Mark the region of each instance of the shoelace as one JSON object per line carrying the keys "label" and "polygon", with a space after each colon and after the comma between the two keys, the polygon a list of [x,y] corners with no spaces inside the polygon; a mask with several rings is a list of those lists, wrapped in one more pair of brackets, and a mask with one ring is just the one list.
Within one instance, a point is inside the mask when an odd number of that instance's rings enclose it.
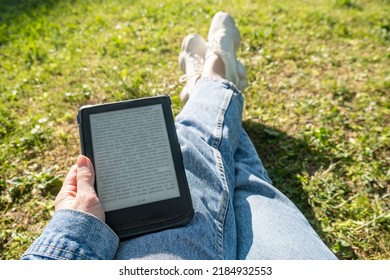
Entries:
{"label": "shoelace", "polygon": [[187,73],[182,76],[179,78],[179,82],[183,83],[187,81],[192,77],[196,75],[200,75],[203,69],[204,61],[204,59],[197,54],[189,53],[185,55],[185,61],[186,65],[191,64],[193,64],[193,72],[191,73]]}
{"label": "shoelace", "polygon": [[[231,57],[231,53],[225,51],[220,48],[219,44],[215,38],[214,40],[210,42],[206,42],[207,48],[213,52],[221,57],[226,57],[224,58],[229,59]],[[207,60],[207,57],[206,58]]]}

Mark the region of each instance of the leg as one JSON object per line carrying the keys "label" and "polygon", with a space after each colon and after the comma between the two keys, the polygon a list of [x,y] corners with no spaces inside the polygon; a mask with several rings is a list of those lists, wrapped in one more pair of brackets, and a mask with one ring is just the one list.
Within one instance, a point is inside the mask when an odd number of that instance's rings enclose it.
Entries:
{"label": "leg", "polygon": [[[193,90],[190,98],[177,118],[176,127],[182,151],[184,164],[193,202],[195,213],[193,221],[186,226],[163,231],[122,242],[119,247],[116,258],[121,259],[134,258],[167,259],[235,259],[237,254],[235,217],[233,211],[233,190],[235,182],[234,169],[234,156],[238,143],[242,125],[242,117],[243,99],[241,94],[232,83],[224,79],[226,70],[222,58],[214,54],[210,54],[206,59],[201,79],[196,78],[199,67],[195,67],[197,55],[188,51],[189,56],[183,54],[179,58],[179,62],[186,70],[186,77],[190,78],[186,86],[185,91]],[[203,42],[198,36],[188,36],[184,41],[183,47],[187,50],[195,51],[194,46]],[[184,59],[185,64],[180,63]]]}
{"label": "leg", "polygon": [[226,81],[216,80],[209,78],[202,78],[198,82],[194,93],[177,118],[177,131],[182,150],[183,158],[195,210],[195,217],[189,225],[160,232],[121,242],[116,258],[168,258],[199,259],[235,259],[236,255],[235,233],[235,221],[232,204],[232,189],[234,185],[234,163],[233,156],[238,143],[238,138],[241,127],[242,97],[232,84]]}
{"label": "leg", "polygon": [[335,259],[333,253],[326,247],[301,213],[290,200],[279,191],[271,185],[271,181],[268,176],[261,162],[251,141],[243,128],[235,156],[235,165],[236,185],[234,195],[234,209],[237,227],[237,259]]}
{"label": "leg", "polygon": [[[241,128],[239,143],[234,157],[235,165],[235,173],[234,212],[236,220],[237,242],[237,255],[238,259],[252,258],[257,259],[261,258],[274,259],[302,259],[307,258],[311,259],[334,258],[334,256],[323,243],[296,207],[284,195],[271,185],[272,184],[246,132]],[[221,51],[217,51],[218,55],[222,57],[223,61],[222,65],[214,64],[218,71],[210,67],[206,68],[213,71],[207,74],[216,76],[225,74],[227,78],[239,86],[246,86],[245,71],[236,59],[235,50],[238,46],[240,39],[239,33],[231,19],[220,12],[216,17],[220,17],[230,29],[235,31],[233,36],[226,36],[228,29],[215,33],[219,34],[208,41],[212,45],[222,46]],[[212,24],[210,31],[219,26]],[[225,50],[230,50],[227,56]]]}

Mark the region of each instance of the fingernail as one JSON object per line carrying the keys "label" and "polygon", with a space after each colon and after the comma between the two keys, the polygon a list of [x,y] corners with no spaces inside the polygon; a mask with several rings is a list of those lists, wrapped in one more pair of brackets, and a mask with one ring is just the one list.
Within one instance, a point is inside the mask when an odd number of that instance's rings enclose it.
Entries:
{"label": "fingernail", "polygon": [[84,167],[88,167],[88,163],[87,160],[85,156],[79,155],[77,159],[77,167],[79,168]]}

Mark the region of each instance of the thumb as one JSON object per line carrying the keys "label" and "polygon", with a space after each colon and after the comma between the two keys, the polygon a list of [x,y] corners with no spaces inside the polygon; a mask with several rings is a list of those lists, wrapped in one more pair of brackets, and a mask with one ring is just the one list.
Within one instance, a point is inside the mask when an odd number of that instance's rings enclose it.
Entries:
{"label": "thumb", "polygon": [[95,175],[94,168],[91,162],[87,157],[80,155],[77,159],[77,186],[76,197],[73,203],[73,209],[79,210],[93,215],[105,222],[105,216],[104,211],[95,191],[94,186],[95,179]]}
{"label": "thumb", "polygon": [[95,175],[93,166],[91,162],[87,157],[80,155],[77,159],[77,186],[78,192],[86,190],[88,190],[88,187],[92,187],[92,191],[93,189],[95,179]]}

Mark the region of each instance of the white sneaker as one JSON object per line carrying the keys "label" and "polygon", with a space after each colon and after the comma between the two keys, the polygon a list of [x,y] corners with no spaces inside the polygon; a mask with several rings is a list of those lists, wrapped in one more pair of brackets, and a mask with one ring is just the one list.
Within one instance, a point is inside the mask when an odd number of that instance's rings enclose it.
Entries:
{"label": "white sneaker", "polygon": [[247,74],[245,66],[239,61],[237,59],[237,72],[239,77],[239,81],[236,85],[240,91],[242,91],[248,86],[247,81]]}
{"label": "white sneaker", "polygon": [[194,89],[195,83],[199,78],[203,70],[204,63],[207,47],[206,42],[203,37],[198,34],[190,34],[185,37],[182,43],[181,50],[178,60],[181,69],[185,74],[178,80],[181,82],[187,82],[181,93],[180,98],[183,103],[185,103]]}
{"label": "white sneaker", "polygon": [[246,86],[246,71],[244,66],[237,61],[236,53],[241,41],[241,37],[234,20],[230,15],[224,12],[219,12],[213,17],[208,34],[208,50],[222,57],[225,67],[225,78],[234,83],[242,91]]}

